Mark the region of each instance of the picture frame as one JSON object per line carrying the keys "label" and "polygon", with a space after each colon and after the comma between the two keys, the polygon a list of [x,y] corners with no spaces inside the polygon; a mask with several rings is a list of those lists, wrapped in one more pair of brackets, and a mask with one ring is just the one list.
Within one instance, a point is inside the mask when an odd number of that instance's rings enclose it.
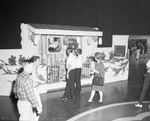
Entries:
{"label": "picture frame", "polygon": [[62,53],[63,49],[63,43],[62,42],[63,40],[61,36],[48,36],[47,39],[47,49],[46,47],[47,51],[47,54],[53,54]]}

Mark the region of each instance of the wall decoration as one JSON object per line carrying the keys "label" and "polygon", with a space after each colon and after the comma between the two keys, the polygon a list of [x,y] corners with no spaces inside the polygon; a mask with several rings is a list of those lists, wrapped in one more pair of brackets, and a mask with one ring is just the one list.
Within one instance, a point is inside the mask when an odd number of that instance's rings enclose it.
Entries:
{"label": "wall decoration", "polygon": [[77,49],[78,48],[78,44],[76,38],[72,36],[68,36],[68,47],[67,48]]}
{"label": "wall decoration", "polygon": [[19,65],[22,65],[23,61],[27,58],[23,57],[23,55],[19,55],[19,57],[18,61]]}
{"label": "wall decoration", "polygon": [[61,37],[57,36],[52,37],[54,36],[52,36],[47,39],[48,43],[47,41],[48,45],[46,46],[48,46],[47,50],[48,54],[53,54],[59,52],[61,52],[62,48],[62,44],[61,40],[62,42]]}
{"label": "wall decoration", "polygon": [[[114,57],[114,53],[112,52],[113,51],[109,52],[110,56],[108,60],[105,59],[105,54],[103,51],[102,53],[104,56],[103,58],[102,56],[102,62],[104,63],[105,67],[105,72],[109,71],[107,70],[110,69],[114,72],[114,73],[113,77],[117,76],[121,71],[123,76],[123,73],[124,75],[125,69],[126,69],[129,62],[127,59],[121,58],[122,59],[116,58]],[[93,55],[94,54],[90,55],[87,57],[87,61],[90,62],[89,60],[94,60],[94,56]],[[120,64],[118,65],[116,67],[116,64]]]}
{"label": "wall decoration", "polygon": [[127,46],[121,45],[115,45],[114,48],[114,56],[119,57],[125,57],[126,47]]}
{"label": "wall decoration", "polygon": [[17,63],[16,58],[15,56],[11,55],[12,56],[8,59],[8,63],[11,65],[16,65],[16,61]]}

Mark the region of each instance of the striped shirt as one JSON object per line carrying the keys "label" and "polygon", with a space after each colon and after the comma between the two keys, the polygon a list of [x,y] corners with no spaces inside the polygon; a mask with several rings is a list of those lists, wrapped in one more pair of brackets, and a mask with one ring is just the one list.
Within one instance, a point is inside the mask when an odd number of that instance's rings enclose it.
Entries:
{"label": "striped shirt", "polygon": [[33,105],[31,106],[35,107],[39,106],[38,102],[35,96],[34,90],[32,89],[34,89],[33,84],[33,80],[30,79],[30,74],[27,73],[27,72],[23,72],[19,74],[14,85],[14,86],[13,90],[19,100],[24,101],[28,101]]}

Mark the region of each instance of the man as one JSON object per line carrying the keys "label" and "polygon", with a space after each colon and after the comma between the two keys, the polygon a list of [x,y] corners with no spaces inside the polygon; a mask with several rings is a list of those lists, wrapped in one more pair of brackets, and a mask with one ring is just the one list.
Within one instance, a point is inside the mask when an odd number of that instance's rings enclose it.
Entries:
{"label": "man", "polygon": [[79,95],[81,91],[81,76],[82,62],[82,57],[81,53],[82,55],[82,50],[81,49],[77,49],[77,54],[76,65],[75,74],[76,74],[75,78],[75,82],[76,88],[75,86],[76,91],[76,95]]}
{"label": "man", "polygon": [[33,62],[32,62],[29,60],[25,60],[24,63],[23,68],[23,72],[22,72],[19,74],[18,74],[13,90],[15,94],[15,95],[18,99],[17,105],[19,113],[20,114],[19,121],[35,121],[35,116],[33,110],[33,108],[36,109],[38,115],[39,114],[42,112],[42,107],[41,109],[37,100],[33,89],[34,89],[33,82],[30,78],[30,74],[32,73],[33,69]]}
{"label": "man", "polygon": [[[136,107],[138,107],[142,108],[142,103],[143,101],[148,88],[149,88],[150,84],[150,60],[149,60],[146,65],[147,70],[147,74],[146,72],[144,80],[142,90],[140,97],[140,99],[138,103],[139,104],[135,104]],[[150,104],[149,107],[150,109]]]}
{"label": "man", "polygon": [[68,57],[66,62],[67,74],[67,78],[65,91],[62,99],[63,100],[66,102],[67,102],[68,98],[74,98],[75,93],[75,89],[74,85],[75,75],[76,61],[76,57],[73,49],[67,49],[67,51]]}

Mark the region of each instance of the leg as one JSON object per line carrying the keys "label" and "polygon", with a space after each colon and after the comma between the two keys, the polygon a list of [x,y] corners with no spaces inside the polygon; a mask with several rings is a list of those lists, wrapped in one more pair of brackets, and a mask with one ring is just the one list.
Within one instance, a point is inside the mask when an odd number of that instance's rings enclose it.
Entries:
{"label": "leg", "polygon": [[65,91],[63,97],[64,98],[68,98],[70,93],[70,80],[68,78],[66,81],[66,86]]}
{"label": "leg", "polygon": [[19,113],[20,114],[19,121],[35,121],[33,111],[30,103],[26,101],[22,101],[18,100],[17,105]]}
{"label": "leg", "polygon": [[99,102],[101,103],[103,100],[103,92],[101,91],[99,91],[100,98]]}
{"label": "leg", "polygon": [[140,97],[139,104],[142,104],[143,101],[148,88],[150,83],[150,74],[146,74],[143,85],[142,90]]}
{"label": "leg", "polygon": [[[34,91],[36,98],[37,99],[40,106],[42,109],[42,104],[40,95],[37,88],[34,88]],[[38,117],[36,113],[34,113],[35,119],[35,121],[38,121],[39,119],[39,114]]]}
{"label": "leg", "polygon": [[88,101],[88,102],[92,102],[93,98],[95,94],[95,90],[92,90],[91,93],[90,97]]}
{"label": "leg", "polygon": [[79,69],[76,69],[76,81],[75,79],[76,83],[76,90],[78,95],[81,91],[81,68],[77,68]]}
{"label": "leg", "polygon": [[139,107],[141,108],[142,107],[142,103],[144,99],[145,95],[150,84],[150,73],[146,73],[143,84],[142,91],[140,96],[139,103],[134,106]]}
{"label": "leg", "polygon": [[71,77],[70,80],[70,95],[68,96],[71,96],[73,98],[75,94],[75,69],[74,69],[70,71],[69,77]]}

